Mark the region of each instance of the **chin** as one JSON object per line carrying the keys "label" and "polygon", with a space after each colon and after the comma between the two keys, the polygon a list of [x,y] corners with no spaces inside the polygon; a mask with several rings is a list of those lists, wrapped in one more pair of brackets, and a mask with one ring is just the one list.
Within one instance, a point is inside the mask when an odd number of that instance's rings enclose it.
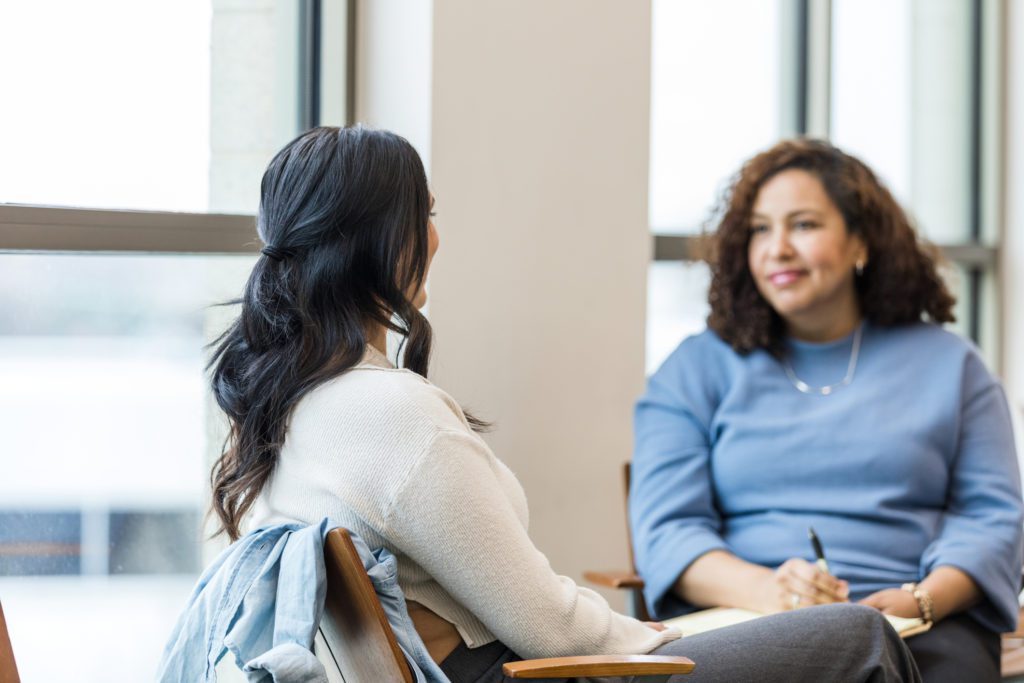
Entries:
{"label": "chin", "polygon": [[784,318],[787,318],[804,314],[813,307],[811,303],[803,300],[789,299],[782,299],[768,300],[770,307],[779,315]]}

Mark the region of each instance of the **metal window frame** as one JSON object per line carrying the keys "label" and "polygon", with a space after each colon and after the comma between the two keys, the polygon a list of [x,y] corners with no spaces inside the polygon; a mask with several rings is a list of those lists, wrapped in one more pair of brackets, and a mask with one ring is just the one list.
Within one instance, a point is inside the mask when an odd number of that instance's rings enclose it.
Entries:
{"label": "metal window frame", "polygon": [[258,248],[253,215],[211,214],[89,209],[3,204],[0,208],[0,252],[102,252],[106,253],[137,252],[230,254],[255,252]]}
{"label": "metal window frame", "polygon": [[322,24],[323,8],[321,0],[300,0],[299,6],[298,75],[298,117],[300,130],[306,130],[318,126],[321,119],[321,96]]}
{"label": "metal window frame", "polygon": [[[299,0],[298,77],[298,117],[300,129],[305,130],[321,125],[350,125],[355,122],[357,28],[358,0]],[[332,78],[332,70],[325,67],[325,61],[334,58],[328,48],[338,42],[343,44],[342,79]],[[340,113],[334,114],[336,102],[341,102]]]}

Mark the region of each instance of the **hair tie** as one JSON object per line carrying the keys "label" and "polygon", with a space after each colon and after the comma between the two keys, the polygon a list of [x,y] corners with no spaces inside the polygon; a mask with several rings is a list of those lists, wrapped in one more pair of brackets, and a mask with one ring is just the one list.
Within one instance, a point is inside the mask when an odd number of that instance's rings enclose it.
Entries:
{"label": "hair tie", "polygon": [[285,248],[281,248],[272,245],[268,245],[261,249],[261,253],[275,261],[279,262],[291,256],[291,251]]}

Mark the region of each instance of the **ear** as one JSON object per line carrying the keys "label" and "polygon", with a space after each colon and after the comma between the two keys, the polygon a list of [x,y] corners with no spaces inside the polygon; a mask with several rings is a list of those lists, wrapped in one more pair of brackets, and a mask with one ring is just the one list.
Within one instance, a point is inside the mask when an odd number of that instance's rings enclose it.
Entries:
{"label": "ear", "polygon": [[867,265],[869,258],[869,250],[867,245],[861,235],[853,234],[851,237],[852,246],[854,257],[854,263],[859,265],[862,268]]}

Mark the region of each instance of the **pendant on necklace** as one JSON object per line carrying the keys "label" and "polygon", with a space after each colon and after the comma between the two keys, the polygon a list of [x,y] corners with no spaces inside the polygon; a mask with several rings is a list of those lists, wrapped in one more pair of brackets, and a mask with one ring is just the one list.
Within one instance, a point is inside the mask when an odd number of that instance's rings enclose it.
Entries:
{"label": "pendant on necklace", "polygon": [[847,386],[852,382],[857,365],[863,328],[863,322],[855,330],[847,372],[843,379],[837,383],[818,387],[813,387],[798,377],[788,358],[782,358],[782,364],[783,368],[792,385],[801,393],[824,396],[829,396],[837,388]]}

